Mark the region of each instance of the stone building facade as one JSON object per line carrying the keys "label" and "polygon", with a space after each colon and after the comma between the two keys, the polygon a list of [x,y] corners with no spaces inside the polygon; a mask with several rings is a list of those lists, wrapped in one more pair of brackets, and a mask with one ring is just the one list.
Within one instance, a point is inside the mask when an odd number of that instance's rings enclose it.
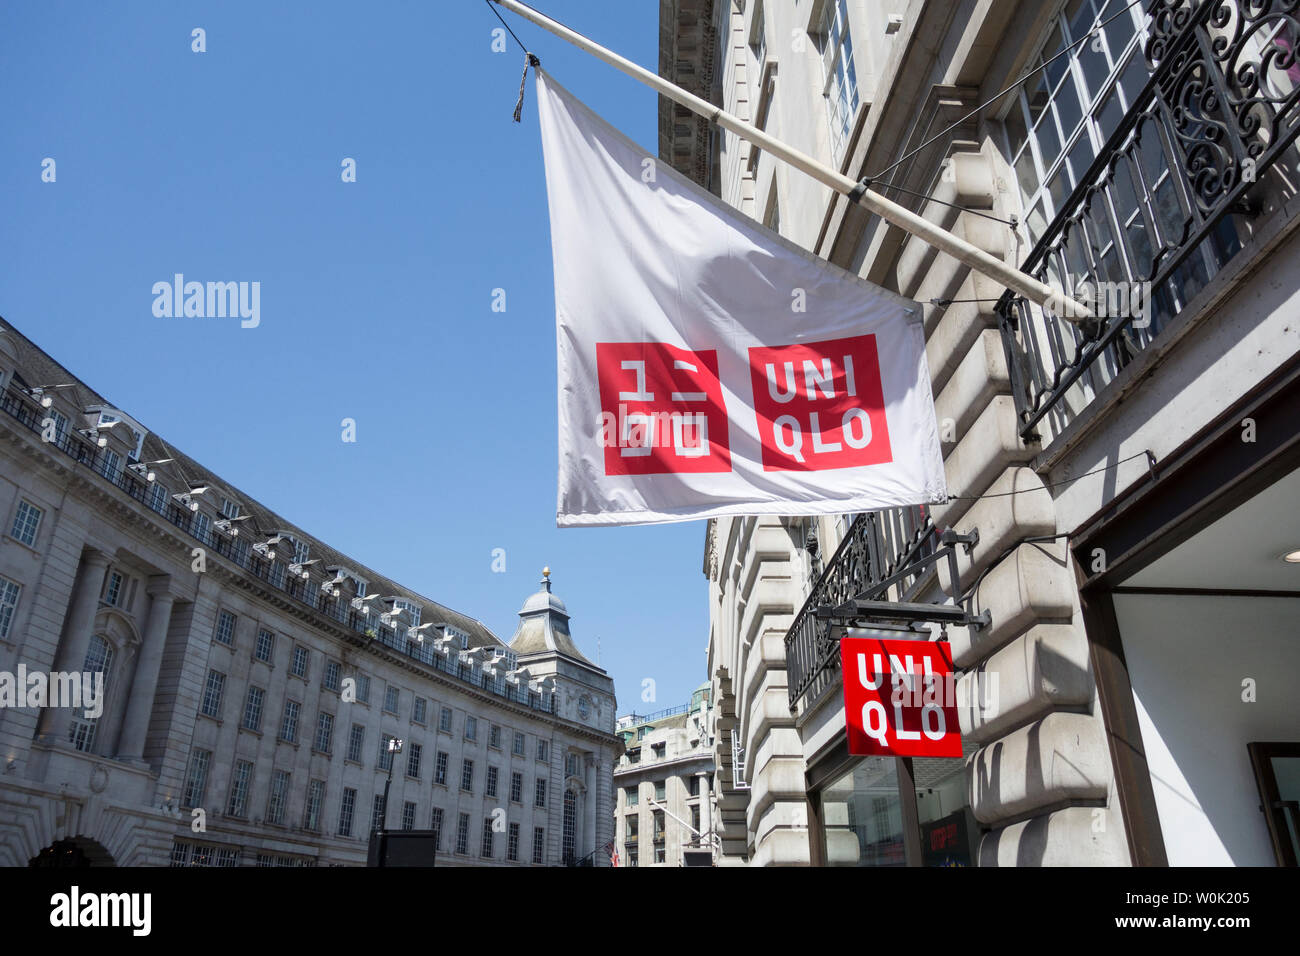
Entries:
{"label": "stone building facade", "polygon": [[710,737],[709,685],[704,685],[695,691],[689,704],[648,715],[627,714],[617,718],[617,732],[627,748],[614,769],[615,838],[621,866],[685,866],[687,854],[693,854],[692,865],[700,865],[718,856],[713,799],[714,757]]}
{"label": "stone building facade", "polygon": [[339,553],[195,462],[71,374],[5,322],[0,347],[0,674],[99,673],[106,677],[103,710],[50,705],[29,696],[0,706],[0,865],[363,865],[372,828],[439,830],[437,865],[555,865],[585,859],[607,866],[612,814],[610,778],[622,742],[614,735],[615,693],[610,677],[583,657],[570,637],[567,611],[547,581],[521,608],[518,632],[507,644],[480,621],[430,600]]}
{"label": "stone building facade", "polygon": [[[1204,0],[1016,2],[1012,0],[662,0],[662,71],[759,126],[1010,263],[1099,303],[1095,321],[1044,312],[727,132],[704,138],[661,99],[660,158],[799,245],[923,306],[930,376],[952,500],[941,506],[811,519],[743,518],[709,521],[703,555],[710,592],[709,678],[714,694],[717,799],[724,856],[756,865],[1034,865],[1293,864],[1300,853],[1284,807],[1298,796],[1285,768],[1300,755],[1300,706],[1286,690],[1300,668],[1286,611],[1300,592],[1300,521],[1290,503],[1300,482],[1300,426],[1282,410],[1296,400],[1300,369],[1300,238],[1296,238],[1300,89],[1295,22],[1270,7]],[[848,754],[837,646],[851,626],[866,634],[947,640],[960,677],[963,759],[860,758]],[[886,618],[817,620],[813,612],[853,599],[959,605],[981,625],[897,630]]]}

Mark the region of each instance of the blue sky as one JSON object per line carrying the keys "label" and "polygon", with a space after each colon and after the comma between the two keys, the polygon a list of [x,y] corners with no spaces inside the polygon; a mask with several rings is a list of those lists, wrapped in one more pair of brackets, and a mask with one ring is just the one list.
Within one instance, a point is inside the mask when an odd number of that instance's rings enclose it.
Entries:
{"label": "blue sky", "polygon": [[[621,712],[677,705],[706,677],[707,587],[701,572],[704,523],[616,529],[556,529],[556,367],[550,241],[533,80],[520,125],[510,122],[524,57],[512,40],[502,55],[490,49],[498,22],[481,0],[363,4],[41,2],[0,4],[0,191],[6,198],[0,240],[0,314],[95,389],[225,479],[342,551],[433,599],[481,619],[507,640],[544,564],[569,608],[578,645],[615,677]],[[649,151],[656,150],[656,96],[617,72],[505,12],[507,20],[556,78]],[[543,0],[540,8],[644,65],[657,65],[657,3]],[[242,329],[238,319],[156,318],[151,288],[179,271],[194,280],[261,282],[261,325]],[[342,159],[356,159],[357,182],[340,182]],[[344,417],[357,421],[357,443],[340,440]],[[206,53],[190,50],[195,27],[206,30]],[[490,310],[494,288],[506,289],[506,312]],[[40,181],[45,157],[56,160],[56,182]],[[495,548],[505,549],[506,573],[491,571]],[[655,680],[655,701],[641,701],[646,678]]]}

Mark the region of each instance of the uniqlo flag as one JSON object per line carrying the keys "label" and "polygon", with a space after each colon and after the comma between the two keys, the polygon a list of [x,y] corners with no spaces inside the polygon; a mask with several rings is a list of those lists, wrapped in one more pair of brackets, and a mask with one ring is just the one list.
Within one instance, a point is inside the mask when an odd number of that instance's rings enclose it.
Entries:
{"label": "uniqlo flag", "polygon": [[840,643],[846,727],[850,755],[945,757],[961,757],[962,751],[954,674],[949,645],[945,642],[845,637]]}
{"label": "uniqlo flag", "polygon": [[539,107],[550,211],[556,294],[559,395],[559,526],[638,524],[728,515],[841,513],[945,501],[946,491],[919,306],[811,255],[727,205],[635,145],[538,70]]}

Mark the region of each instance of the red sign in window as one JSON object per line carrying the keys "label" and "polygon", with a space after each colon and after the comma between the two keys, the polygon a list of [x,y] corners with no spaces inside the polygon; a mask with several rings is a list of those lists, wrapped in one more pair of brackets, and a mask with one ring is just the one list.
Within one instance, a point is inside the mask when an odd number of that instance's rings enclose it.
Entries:
{"label": "red sign in window", "polygon": [[635,475],[672,473],[730,472],[731,466],[727,416],[719,378],[717,351],[692,351],[665,344],[647,343],[597,343],[597,367],[602,414],[600,433],[606,475]]}
{"label": "red sign in window", "polygon": [[849,754],[860,755],[941,757],[961,757],[962,751],[955,694],[955,678],[948,644],[944,642],[847,638],[841,640],[841,658]]}
{"label": "red sign in window", "polygon": [[749,349],[749,363],[765,471],[816,471],[892,462],[877,347],[874,334],[819,342]]}

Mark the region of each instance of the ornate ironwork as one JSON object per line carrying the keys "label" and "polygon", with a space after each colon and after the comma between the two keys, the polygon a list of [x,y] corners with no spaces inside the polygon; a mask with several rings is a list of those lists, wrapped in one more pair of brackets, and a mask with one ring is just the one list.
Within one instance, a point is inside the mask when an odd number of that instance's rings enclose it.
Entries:
{"label": "ornate ironwork", "polygon": [[[838,646],[831,621],[817,617],[818,608],[843,605],[935,552],[938,539],[932,518],[925,507],[913,507],[858,514],[798,613],[785,638],[788,688],[791,707],[806,695],[815,700],[833,681],[839,663]],[[909,600],[924,575],[920,570],[906,575],[893,586],[899,601]]]}
{"label": "ornate ironwork", "polygon": [[1150,10],[1144,56],[1152,75],[1020,268],[1069,292],[1078,283],[1138,284],[1150,296],[1141,317],[1131,308],[1107,309],[1094,320],[1077,323],[1044,312],[1007,292],[996,306],[1024,438],[1037,438],[1044,418],[1057,433],[1157,336],[1170,317],[1241,247],[1232,216],[1251,213],[1245,199],[1260,177],[1293,143],[1300,129],[1300,0],[1155,0]]}

